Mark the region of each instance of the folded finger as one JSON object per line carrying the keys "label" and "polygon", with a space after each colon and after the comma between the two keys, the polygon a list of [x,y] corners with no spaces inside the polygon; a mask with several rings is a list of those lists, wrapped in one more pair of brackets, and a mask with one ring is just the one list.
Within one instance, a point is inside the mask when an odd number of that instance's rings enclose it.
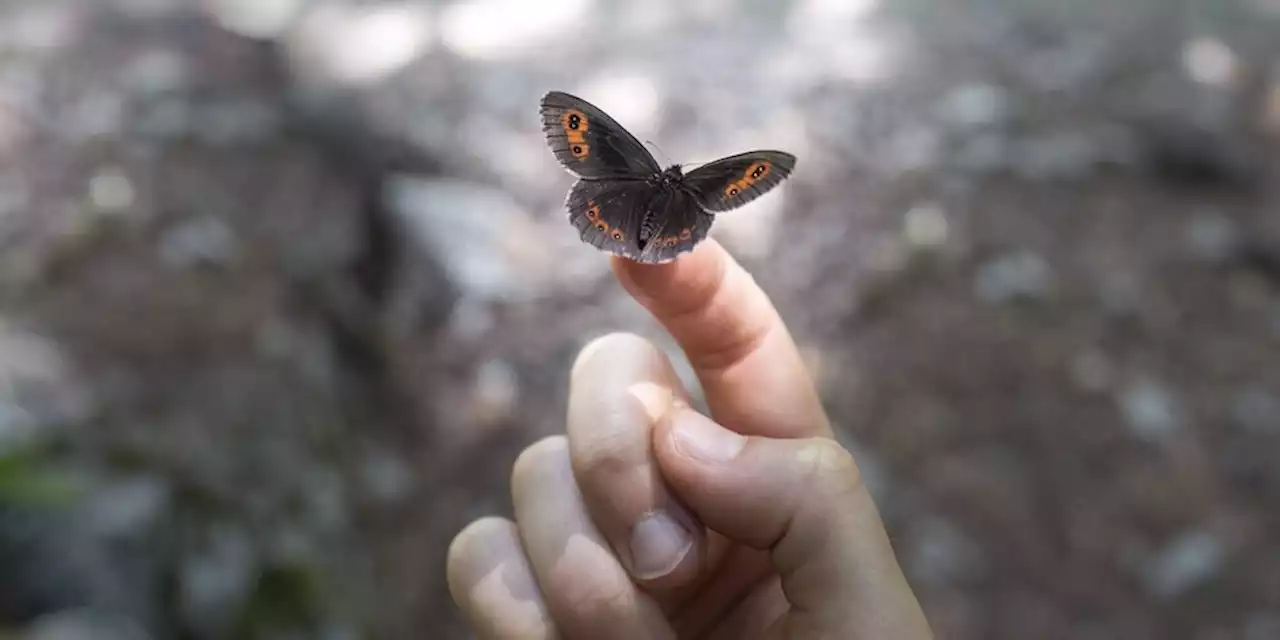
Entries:
{"label": "folded finger", "polygon": [[557,436],[540,441],[526,449],[517,460],[512,478],[512,493],[520,537],[547,607],[566,638],[601,638],[672,639],[674,635],[656,603],[639,590],[590,519],[573,475],[567,439]]}
{"label": "folded finger", "polygon": [[659,349],[642,338],[628,334],[612,334],[591,342],[576,359],[571,378],[567,428],[574,472],[592,519],[632,576],[661,600],[664,594],[678,597],[675,590],[696,580],[706,538],[702,526],[667,490],[651,451],[653,420],[668,413],[671,403],[687,403],[687,397],[671,364]]}
{"label": "folded finger", "polygon": [[550,640],[557,637],[554,625],[523,551],[515,524],[505,518],[481,518],[465,528],[455,537],[448,550],[447,581],[452,598],[464,614],[477,637],[487,640]]}
{"label": "folded finger", "polygon": [[681,346],[703,386],[709,408],[715,420],[745,434],[773,437],[830,436],[831,429],[808,372],[796,346],[775,307],[754,280],[714,239],[708,239],[692,252],[670,263],[651,265],[615,258],[612,263],[622,286],[656,318]]}

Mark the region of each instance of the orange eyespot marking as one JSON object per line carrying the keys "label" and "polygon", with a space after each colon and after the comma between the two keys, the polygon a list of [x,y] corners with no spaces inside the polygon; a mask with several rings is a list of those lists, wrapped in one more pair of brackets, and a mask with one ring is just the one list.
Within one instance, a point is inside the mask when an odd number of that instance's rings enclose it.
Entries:
{"label": "orange eyespot marking", "polygon": [[742,177],[736,181],[728,185],[725,190],[726,199],[730,199],[739,195],[740,193],[753,185],[771,171],[771,163],[765,162],[755,162],[747,168]]}
{"label": "orange eyespot marking", "polygon": [[594,224],[595,228],[600,231],[605,232],[609,232],[610,226],[604,220],[597,219]]}
{"label": "orange eyespot marking", "polygon": [[753,182],[761,178],[769,173],[771,169],[771,164],[767,162],[757,162],[752,164],[744,175],[744,179]]}
{"label": "orange eyespot marking", "polygon": [[756,179],[751,176],[754,169],[749,169],[742,178],[728,185],[725,191],[726,199],[733,198],[737,196],[756,182]]}
{"label": "orange eyespot marking", "polygon": [[590,147],[587,141],[586,134],[590,126],[586,114],[576,109],[568,109],[562,116],[561,121],[571,153],[578,159],[583,159],[589,156]]}
{"label": "orange eyespot marking", "polygon": [[613,239],[617,241],[621,241],[623,239],[623,235],[620,229],[614,229],[610,234]]}
{"label": "orange eyespot marking", "polygon": [[585,140],[585,135],[589,128],[589,123],[586,114],[579,110],[575,109],[568,109],[562,116],[561,120],[564,131],[571,142],[580,142]]}
{"label": "orange eyespot marking", "polygon": [[599,205],[592,201],[588,201],[588,208],[586,211],[586,217],[590,220],[595,220],[599,219],[599,215],[600,209]]}
{"label": "orange eyespot marking", "polygon": [[679,240],[686,240],[690,239],[691,235],[691,229],[685,228],[681,230],[679,236]]}

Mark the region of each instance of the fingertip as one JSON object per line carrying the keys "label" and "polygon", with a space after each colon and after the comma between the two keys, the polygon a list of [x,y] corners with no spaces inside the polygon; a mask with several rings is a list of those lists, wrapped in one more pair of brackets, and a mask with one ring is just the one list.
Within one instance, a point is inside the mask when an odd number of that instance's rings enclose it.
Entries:
{"label": "fingertip", "polygon": [[612,260],[612,269],[625,289],[633,295],[646,294],[657,285],[670,281],[677,267],[679,260],[660,264],[647,264],[614,256]]}
{"label": "fingertip", "polygon": [[509,519],[498,517],[484,517],[472,522],[459,532],[449,546],[446,567],[446,581],[451,596],[476,633],[485,637],[553,638],[558,634],[521,546],[517,525]]}
{"label": "fingertip", "polygon": [[569,469],[569,439],[563,435],[551,435],[543,438],[526,447],[517,457],[512,467],[510,487],[513,498],[516,502],[520,501],[533,478],[555,473],[562,468]]}
{"label": "fingertip", "polygon": [[734,460],[741,455],[749,439],[720,425],[688,405],[678,405],[670,408],[662,420],[655,423],[652,439],[653,456],[667,484],[683,504],[690,508],[695,518],[710,526],[702,517],[704,510],[716,511],[714,504],[728,497],[725,492],[742,491],[743,479],[738,469],[742,465]]}
{"label": "fingertip", "polygon": [[732,462],[743,450],[748,441],[747,437],[721,426],[692,408],[674,408],[670,420],[665,421],[668,425],[666,436],[668,440],[669,452],[689,464],[704,467],[704,472],[714,472],[714,468]]}
{"label": "fingertip", "polygon": [[594,433],[598,433],[600,419],[607,417],[632,417],[619,408],[633,400],[650,420],[646,422],[629,422],[610,426],[627,430],[645,429],[664,414],[668,405],[686,401],[686,394],[665,353],[650,341],[638,335],[625,332],[614,332],[592,340],[579,353],[570,372],[569,431],[571,440],[580,432],[578,426],[588,425]]}
{"label": "fingertip", "polygon": [[505,518],[497,516],[486,516],[473,521],[457,533],[448,546],[446,558],[446,570],[447,580],[455,598],[464,595],[461,591],[472,574],[478,573],[475,569],[477,564],[494,564],[495,560],[491,542],[506,536],[517,536],[515,523]]}
{"label": "fingertip", "polygon": [[612,267],[621,285],[634,298],[646,307],[675,305],[680,305],[682,300],[692,297],[696,299],[702,293],[719,282],[729,256],[722,246],[713,239],[708,238],[691,251],[670,262],[659,264],[647,264],[616,257],[612,258]]}
{"label": "fingertip", "polygon": [[615,354],[619,352],[628,353],[652,349],[652,345],[638,335],[626,332],[612,332],[592,339],[580,350],[571,369],[571,380],[576,379],[586,371],[590,371],[590,365],[599,356],[604,353]]}
{"label": "fingertip", "polygon": [[460,552],[466,551],[468,547],[476,541],[485,539],[495,533],[501,533],[514,531],[516,524],[509,519],[499,516],[485,516],[471,522],[456,534],[449,547],[449,556],[453,557]]}

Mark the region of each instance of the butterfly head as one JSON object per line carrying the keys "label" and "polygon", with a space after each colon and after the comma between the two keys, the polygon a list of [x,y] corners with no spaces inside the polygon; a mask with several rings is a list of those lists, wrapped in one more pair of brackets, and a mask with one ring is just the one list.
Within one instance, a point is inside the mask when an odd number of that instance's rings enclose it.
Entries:
{"label": "butterfly head", "polygon": [[661,181],[663,185],[673,187],[679,184],[684,178],[681,165],[675,164],[665,170],[661,175]]}

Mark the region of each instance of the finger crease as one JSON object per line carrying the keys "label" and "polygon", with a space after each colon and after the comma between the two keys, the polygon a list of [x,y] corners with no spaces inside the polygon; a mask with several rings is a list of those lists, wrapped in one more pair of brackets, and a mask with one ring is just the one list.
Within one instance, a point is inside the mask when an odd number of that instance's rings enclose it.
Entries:
{"label": "finger crease", "polygon": [[745,359],[760,348],[773,330],[772,326],[767,326],[763,329],[739,332],[730,339],[710,350],[699,352],[691,364],[695,369],[705,372],[720,372],[726,370]]}
{"label": "finger crease", "polygon": [[[778,563],[779,548],[790,539],[791,531],[797,517],[797,509],[793,509],[784,520],[778,533],[768,544],[765,548],[776,564]],[[803,599],[796,598],[791,604],[792,610],[798,613],[808,613]],[[782,588],[785,594],[790,580],[790,575],[782,574]]]}
{"label": "finger crease", "polygon": [[[699,349],[689,357],[695,369],[712,373],[722,371],[736,364],[758,349],[775,329],[777,324],[771,322],[749,323],[742,320],[728,322],[729,330],[720,332],[726,336],[720,343],[708,349]],[[751,277],[744,270],[734,274],[726,268],[719,277],[714,279],[706,296],[695,296],[701,301],[685,309],[671,311],[667,316],[666,324],[671,327],[708,325],[715,326],[720,323],[706,321],[718,307],[729,308],[721,301],[727,292],[732,293],[733,287],[728,283],[731,277]]]}

